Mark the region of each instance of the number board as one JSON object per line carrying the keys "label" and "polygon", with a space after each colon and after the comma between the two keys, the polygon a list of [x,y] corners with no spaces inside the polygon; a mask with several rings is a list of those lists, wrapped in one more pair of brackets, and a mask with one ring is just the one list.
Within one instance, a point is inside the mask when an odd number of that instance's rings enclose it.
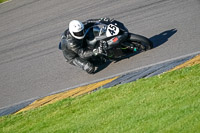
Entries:
{"label": "number board", "polygon": [[111,37],[112,36],[118,35],[119,31],[119,28],[116,26],[112,24],[109,24],[107,28],[106,35],[107,37]]}

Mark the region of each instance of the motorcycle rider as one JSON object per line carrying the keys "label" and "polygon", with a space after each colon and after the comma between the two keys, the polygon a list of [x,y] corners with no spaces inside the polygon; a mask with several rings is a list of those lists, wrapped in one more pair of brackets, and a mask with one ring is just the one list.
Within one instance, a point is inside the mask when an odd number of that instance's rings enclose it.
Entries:
{"label": "motorcycle rider", "polygon": [[[84,22],[81,22],[77,20],[72,20],[69,24],[69,28],[65,30],[65,31],[62,35],[60,44],[59,45],[59,49],[62,50],[63,54],[67,61],[68,62],[71,64],[79,67],[86,71],[88,74],[94,73],[95,69],[94,65],[88,60],[91,58],[99,54],[102,54],[103,50],[102,47],[100,47],[93,49],[89,49],[87,46],[87,44],[85,38],[85,34],[84,34],[89,27],[91,27],[96,24],[101,23],[105,23],[105,24],[112,20],[108,19],[110,18],[103,18],[99,19],[91,19]],[[105,41],[100,41],[100,43],[105,43],[102,45],[107,45]],[[128,36],[123,37],[124,38]]]}

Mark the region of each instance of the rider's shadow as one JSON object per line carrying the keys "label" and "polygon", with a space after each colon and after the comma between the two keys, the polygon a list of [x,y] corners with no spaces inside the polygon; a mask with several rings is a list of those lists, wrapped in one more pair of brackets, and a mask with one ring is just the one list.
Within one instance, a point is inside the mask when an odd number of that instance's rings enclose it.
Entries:
{"label": "rider's shadow", "polygon": [[97,73],[104,69],[112,63],[112,61],[108,61],[110,60],[106,61],[106,63],[99,65],[98,66],[96,71],[94,72]]}
{"label": "rider's shadow", "polygon": [[[153,48],[155,48],[159,46],[165,44],[163,43],[167,42],[170,37],[174,35],[177,31],[177,29],[170,29],[172,30],[168,30],[161,33],[150,38],[149,38],[153,43]],[[107,61],[107,62],[101,65],[99,65],[97,71],[94,73],[96,73],[104,69],[108,66],[109,66],[109,64],[113,61]],[[116,62],[120,61],[121,60],[129,58],[139,53],[137,53],[137,52],[133,54],[130,54],[120,59],[115,61]]]}

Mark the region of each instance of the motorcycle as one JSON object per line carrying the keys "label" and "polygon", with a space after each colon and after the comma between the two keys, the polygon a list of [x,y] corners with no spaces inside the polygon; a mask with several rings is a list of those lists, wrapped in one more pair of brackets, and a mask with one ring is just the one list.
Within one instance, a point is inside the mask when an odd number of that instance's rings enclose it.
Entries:
{"label": "motorcycle", "polygon": [[[106,24],[100,23],[91,27],[86,31],[85,36],[87,44],[89,48],[93,49],[96,47],[102,47],[103,51],[103,54],[99,55],[100,56],[108,60],[117,60],[121,59],[126,56],[134,53],[138,53],[149,50],[149,49],[153,48],[153,45],[151,41],[147,38],[141,35],[134,34],[127,31],[129,30],[120,22],[115,20],[112,20]],[[128,37],[123,42],[117,43],[119,39],[118,36],[119,35],[123,33],[124,32],[128,32],[128,33]],[[102,41],[106,41],[107,46],[101,45],[99,42]]]}

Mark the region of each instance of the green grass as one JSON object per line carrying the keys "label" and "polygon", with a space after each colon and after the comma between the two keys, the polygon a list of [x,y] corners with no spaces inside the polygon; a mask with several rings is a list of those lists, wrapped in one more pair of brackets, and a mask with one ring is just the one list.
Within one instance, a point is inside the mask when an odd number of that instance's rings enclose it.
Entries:
{"label": "green grass", "polygon": [[0,0],[0,3],[2,3],[6,1],[9,1],[7,0]]}
{"label": "green grass", "polygon": [[33,132],[33,133],[40,132],[75,133],[118,133],[149,132],[174,133],[172,132],[183,133],[195,133],[200,132],[200,65],[195,65],[195,66],[182,69],[146,79],[141,79],[134,82],[106,89],[102,89],[93,93],[75,98],[69,98],[40,108],[14,115],[0,117],[0,132],[20,133]]}

